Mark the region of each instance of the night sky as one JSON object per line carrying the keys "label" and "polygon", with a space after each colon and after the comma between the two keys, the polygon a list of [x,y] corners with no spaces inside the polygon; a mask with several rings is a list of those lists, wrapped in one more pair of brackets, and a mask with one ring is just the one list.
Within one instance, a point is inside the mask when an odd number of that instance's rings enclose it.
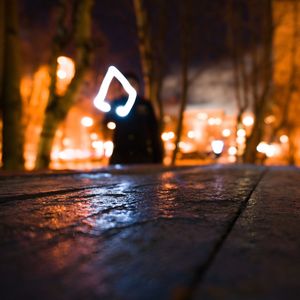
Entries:
{"label": "night sky", "polygon": [[[133,71],[141,75],[141,71],[136,32],[135,18],[131,0],[96,0],[93,11],[93,31],[97,46],[93,68],[96,74],[103,73],[109,65],[114,64],[123,71]],[[191,21],[193,25],[192,36],[192,56],[189,70],[207,70],[211,73],[214,68],[226,61],[228,56],[225,45],[225,30],[224,21],[222,16],[225,0],[193,0],[193,10],[191,14]],[[57,0],[22,0],[21,5],[21,18],[24,56],[29,70],[37,67],[42,63],[48,63],[51,46],[51,38],[55,24],[53,14]],[[180,59],[180,43],[179,39],[180,25],[179,18],[180,0],[173,0],[168,2],[165,18],[167,28],[164,49],[166,59],[165,68],[166,79],[164,95],[168,97],[175,97],[179,95],[178,87]],[[200,85],[196,81],[195,86],[191,88],[191,102],[199,102],[206,103],[211,102],[211,93],[207,97],[205,92],[199,90]],[[153,34],[158,34],[160,29],[156,25],[156,11],[152,1],[145,1],[150,13],[150,20],[153,25],[152,30]]]}
{"label": "night sky", "polygon": [[[125,68],[129,68],[139,63],[139,57],[136,34],[135,23],[135,19],[131,0],[96,0],[93,8],[94,33],[102,36],[107,57],[104,60],[111,60],[107,64],[116,63]],[[208,0],[194,0],[192,17],[194,35],[192,48],[194,48],[193,63],[204,64],[211,62],[224,56],[226,53],[224,46],[224,25],[222,22],[222,6],[225,0],[216,0],[212,1]],[[22,14],[21,23],[23,23],[23,36],[29,37],[32,31],[49,31],[49,26],[54,25],[53,16],[53,10],[58,0],[24,0],[20,2],[22,6]],[[167,31],[165,49],[169,62],[174,66],[179,60],[178,38],[179,24],[178,18],[179,0],[168,1],[168,8],[166,16]],[[154,20],[155,25],[156,11],[151,1],[146,2],[150,10],[150,20]],[[154,25],[152,29],[154,34],[160,29]]]}

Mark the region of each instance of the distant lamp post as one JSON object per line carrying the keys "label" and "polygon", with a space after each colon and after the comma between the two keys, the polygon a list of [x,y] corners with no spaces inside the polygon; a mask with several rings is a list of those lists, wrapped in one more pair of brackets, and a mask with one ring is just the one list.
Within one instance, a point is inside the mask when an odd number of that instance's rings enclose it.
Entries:
{"label": "distant lamp post", "polygon": [[211,146],[212,150],[216,156],[217,157],[219,157],[222,153],[224,146],[224,142],[221,140],[214,140],[211,142]]}

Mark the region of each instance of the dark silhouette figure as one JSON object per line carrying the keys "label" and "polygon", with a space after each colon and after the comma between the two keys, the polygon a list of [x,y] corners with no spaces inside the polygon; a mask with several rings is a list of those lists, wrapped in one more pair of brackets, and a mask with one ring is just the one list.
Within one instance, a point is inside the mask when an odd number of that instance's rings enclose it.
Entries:
{"label": "dark silhouette figure", "polygon": [[[151,102],[138,95],[134,104],[129,114],[125,117],[121,117],[116,114],[116,108],[121,105],[125,104],[129,96],[123,94],[121,97],[112,101],[110,112],[105,115],[104,122],[104,126],[106,129],[109,122],[114,122],[116,126],[113,132],[113,138],[114,148],[113,153],[110,159],[110,164],[132,164],[155,163],[162,163],[163,157],[163,148],[157,121]],[[139,92],[139,83],[137,77],[133,74],[124,74],[133,87]]]}

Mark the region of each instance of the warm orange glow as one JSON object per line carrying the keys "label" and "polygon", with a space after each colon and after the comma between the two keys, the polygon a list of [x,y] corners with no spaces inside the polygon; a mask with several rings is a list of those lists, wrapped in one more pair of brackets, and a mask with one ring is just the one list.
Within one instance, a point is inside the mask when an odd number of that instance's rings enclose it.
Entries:
{"label": "warm orange glow", "polygon": [[284,144],[284,143],[288,143],[289,139],[290,138],[286,135],[281,135],[279,139],[280,139],[280,142]]}
{"label": "warm orange glow", "polygon": [[71,140],[68,138],[64,138],[62,142],[63,144],[63,146],[67,147],[71,145]]}
{"label": "warm orange glow", "polygon": [[204,121],[205,119],[206,121],[208,117],[206,113],[198,113],[197,116],[198,119]]}
{"label": "warm orange glow", "polygon": [[[88,159],[91,155],[92,154],[88,151],[78,149],[66,148],[58,153],[58,157],[60,159],[66,161],[70,161],[78,159]],[[57,154],[57,153],[55,153],[55,157]]]}
{"label": "warm orange glow", "polygon": [[57,78],[58,76],[57,84],[56,88],[59,95],[64,94],[68,86],[75,74],[75,65],[72,59],[68,57],[64,56],[59,56],[57,59]]}
{"label": "warm orange glow", "polygon": [[258,152],[262,153],[266,153],[269,145],[265,142],[260,142],[256,149],[257,149]]}
{"label": "warm orange glow", "polygon": [[195,132],[191,130],[192,131],[189,131],[187,135],[190,139],[194,139],[196,136]]}
{"label": "warm orange glow", "polygon": [[24,125],[24,140],[25,138],[24,149],[25,167],[27,170],[31,170],[35,167],[36,153],[37,155],[38,144],[43,122],[44,118],[44,112],[47,104],[49,93],[50,76],[49,75],[47,66],[42,66],[34,73],[33,77],[25,76],[21,81],[21,94],[23,102],[23,119],[22,121]]}
{"label": "warm orange glow", "polygon": [[171,117],[168,115],[166,115],[166,117],[165,115],[163,119],[165,123],[168,123],[172,121]]}
{"label": "warm orange glow", "polygon": [[268,157],[272,157],[276,156],[280,154],[280,147],[279,149],[278,145],[273,144],[269,144],[266,153],[267,158]]}
{"label": "warm orange glow", "polygon": [[209,125],[214,126],[212,125],[217,125],[217,126],[222,124],[222,119],[218,118],[214,118],[212,117],[210,118],[209,118],[207,122],[208,122]]}
{"label": "warm orange glow", "polygon": [[246,131],[243,129],[239,129],[237,132],[237,136],[240,137],[245,137],[246,135]]}
{"label": "warm orange glow", "polygon": [[192,152],[192,151],[194,147],[192,143],[189,143],[181,141],[179,144],[179,146],[180,150],[184,153],[187,153]]}
{"label": "warm orange glow", "polygon": [[173,151],[175,148],[175,144],[171,142],[167,142],[169,143],[166,143],[165,148],[166,150]]}
{"label": "warm orange glow", "polygon": [[239,136],[236,138],[236,142],[241,145],[245,143],[246,139],[245,136]]}
{"label": "warm orange glow", "polygon": [[167,141],[171,140],[175,137],[175,133],[171,131],[169,132],[163,132],[161,136],[161,137],[163,141]]}
{"label": "warm orange glow", "polygon": [[254,120],[253,116],[248,115],[244,117],[243,116],[242,123],[245,125],[243,126],[249,127],[253,125],[254,124]]}
{"label": "warm orange glow", "polygon": [[225,137],[229,137],[231,134],[231,130],[229,129],[225,129],[222,131],[222,135]]}
{"label": "warm orange glow", "polygon": [[96,149],[99,148],[103,148],[104,146],[104,145],[103,141],[93,141],[92,143],[92,147]]}
{"label": "warm orange glow", "polygon": [[57,73],[57,77],[62,80],[67,78],[67,73],[63,70],[58,70]]}
{"label": "warm orange glow", "polygon": [[163,160],[164,165],[170,165],[172,161],[171,157],[165,157]]}
{"label": "warm orange glow", "polygon": [[230,156],[235,156],[237,153],[237,148],[233,146],[231,146],[230,148],[229,146],[228,153]]}
{"label": "warm orange glow", "polygon": [[97,140],[98,138],[98,134],[96,133],[91,133],[90,137],[92,141],[93,140]]}
{"label": "warm orange glow", "polygon": [[263,153],[268,157],[272,157],[280,155],[281,151],[280,146],[277,144],[268,144],[265,142],[261,142],[257,147],[257,151],[261,153]]}
{"label": "warm orange glow", "polygon": [[267,125],[274,123],[276,119],[275,116],[271,115],[267,117],[266,117],[264,121]]}
{"label": "warm orange glow", "polygon": [[228,162],[232,163],[236,162],[236,157],[234,156],[229,156],[228,158]]}

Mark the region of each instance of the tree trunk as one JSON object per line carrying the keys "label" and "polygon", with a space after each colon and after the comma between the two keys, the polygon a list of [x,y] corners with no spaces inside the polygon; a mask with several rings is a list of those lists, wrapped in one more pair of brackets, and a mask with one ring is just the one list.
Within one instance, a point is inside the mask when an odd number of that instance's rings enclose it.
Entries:
{"label": "tree trunk", "polygon": [[143,0],[133,0],[134,7],[136,19],[140,56],[142,69],[144,84],[144,96],[149,99],[151,99],[151,84],[152,80],[151,76],[153,75],[153,59],[152,46],[150,34],[150,28],[146,10],[143,5]]}
{"label": "tree trunk", "polygon": [[[298,62],[299,44],[299,0],[292,2],[292,26],[293,30],[292,33],[290,51],[286,50],[285,55],[290,55],[289,67],[285,66],[289,72],[289,79],[284,85],[281,83],[278,84],[276,81],[277,78],[274,76],[274,82],[279,85],[278,89],[283,90],[283,93],[278,95],[277,98],[277,103],[280,107],[280,114],[277,118],[280,120],[272,127],[272,133],[270,137],[270,143],[274,142],[277,136],[279,131],[285,128],[287,129],[289,128],[290,114],[290,109],[292,105],[293,99],[295,95],[299,75],[298,74]],[[275,68],[275,76],[277,72],[281,72]],[[281,47],[286,47],[286,45],[281,45]]]}
{"label": "tree trunk", "polygon": [[[228,29],[227,40],[233,64],[234,86],[238,110],[238,123],[243,112],[250,108],[255,115],[254,124],[250,136],[247,138],[245,150],[243,156],[244,162],[253,164],[256,160],[256,148],[263,136],[264,124],[264,116],[267,108],[270,102],[270,92],[272,87],[273,67],[272,62],[273,32],[274,26],[272,16],[272,0],[257,1],[246,1],[244,9],[247,9],[248,17],[244,18],[241,12],[241,8],[238,1],[227,0],[227,15]],[[257,18],[260,17],[260,30],[257,29]],[[245,43],[244,36],[248,31],[248,43]]]}
{"label": "tree trunk", "polygon": [[182,84],[181,87],[181,98],[180,107],[177,126],[176,134],[175,148],[172,155],[171,165],[175,165],[177,156],[179,149],[179,145],[181,138],[183,126],[184,112],[186,108],[188,93],[189,86],[188,67],[190,58],[191,40],[191,26],[189,14],[191,10],[191,1],[187,0],[182,4],[181,29],[181,73]]}
{"label": "tree trunk", "polygon": [[2,110],[2,96],[3,78],[3,72],[4,54],[4,33],[5,21],[4,17],[5,15],[4,10],[5,8],[4,3],[5,5],[4,1],[0,1],[0,113]]}
{"label": "tree trunk", "polygon": [[251,135],[247,138],[246,144],[246,148],[243,157],[243,162],[246,163],[256,163],[257,151],[256,149],[258,144],[261,142],[262,137],[263,133],[264,119],[264,112],[262,111],[255,114],[256,116],[256,120],[253,126]]}
{"label": "tree trunk", "polygon": [[296,152],[297,154],[296,147],[296,143],[295,145],[296,138],[294,132],[294,128],[293,130],[290,126],[288,129],[289,139],[289,146],[288,163],[290,165],[295,165],[296,161]]}
{"label": "tree trunk", "polygon": [[2,134],[2,128],[3,124],[2,120],[3,102],[3,74],[4,54],[4,29],[5,25],[4,20],[5,13],[4,12],[5,7],[4,6],[4,1],[0,1],[0,117],[0,143],[1,141],[0,148],[0,152],[2,155],[2,143],[3,139]]}
{"label": "tree trunk", "polygon": [[[154,106],[156,106],[157,118],[158,116],[159,123],[158,121],[160,130],[164,129],[163,128],[163,115],[164,117],[163,107],[161,99],[162,80],[158,79],[154,81],[153,81],[151,85],[151,89],[152,101],[150,98],[151,103],[153,103],[155,101]],[[153,100],[154,98],[155,100]]]}
{"label": "tree trunk", "polygon": [[182,63],[182,91],[180,107],[176,133],[175,149],[172,155],[172,159],[171,164],[175,166],[177,156],[179,149],[179,144],[181,140],[183,125],[184,113],[186,106],[187,102],[188,90],[188,62],[186,58]]}
{"label": "tree trunk", "polygon": [[5,27],[4,50],[3,73],[2,103],[3,127],[3,140],[2,159],[4,169],[11,170],[21,170],[24,168],[23,147],[22,105],[22,101],[20,91],[20,77],[21,79],[20,68],[21,61],[20,52],[19,27],[18,18],[18,9],[17,0],[8,0],[3,2],[5,7]]}
{"label": "tree trunk", "polygon": [[[148,13],[143,4],[143,0],[133,0],[134,9],[136,18],[138,41],[141,64],[144,84],[144,96],[151,101],[158,116],[160,125],[162,128],[163,116],[163,105],[160,96],[162,85],[163,75],[162,77],[163,59],[164,53],[162,53],[164,38],[164,28],[160,28],[160,33],[156,38],[152,35],[150,26]],[[164,3],[158,3],[161,5],[160,10],[160,17],[158,21],[159,25],[164,27],[164,23],[165,15],[163,15],[164,11]]]}
{"label": "tree trunk", "polygon": [[51,111],[46,114],[40,140],[39,147],[38,159],[36,163],[36,167],[39,169],[46,168],[49,166],[51,159],[51,151],[54,137],[61,120],[59,120]]}
{"label": "tree trunk", "polygon": [[[56,60],[59,52],[63,47],[64,41],[59,41],[58,44],[54,45],[54,51],[51,69],[51,83],[49,101],[46,111],[46,115],[40,140],[38,154],[36,164],[36,169],[41,169],[48,168],[51,160],[51,150],[56,131],[61,123],[65,118],[69,110],[75,102],[75,99],[90,62],[90,49],[91,27],[91,11],[93,3],[93,0],[77,0],[75,5],[74,32],[74,41],[76,49],[76,57],[75,62],[76,72],[64,95],[60,96],[56,94],[56,77],[57,65]],[[61,17],[64,18],[64,12],[62,11]]]}

